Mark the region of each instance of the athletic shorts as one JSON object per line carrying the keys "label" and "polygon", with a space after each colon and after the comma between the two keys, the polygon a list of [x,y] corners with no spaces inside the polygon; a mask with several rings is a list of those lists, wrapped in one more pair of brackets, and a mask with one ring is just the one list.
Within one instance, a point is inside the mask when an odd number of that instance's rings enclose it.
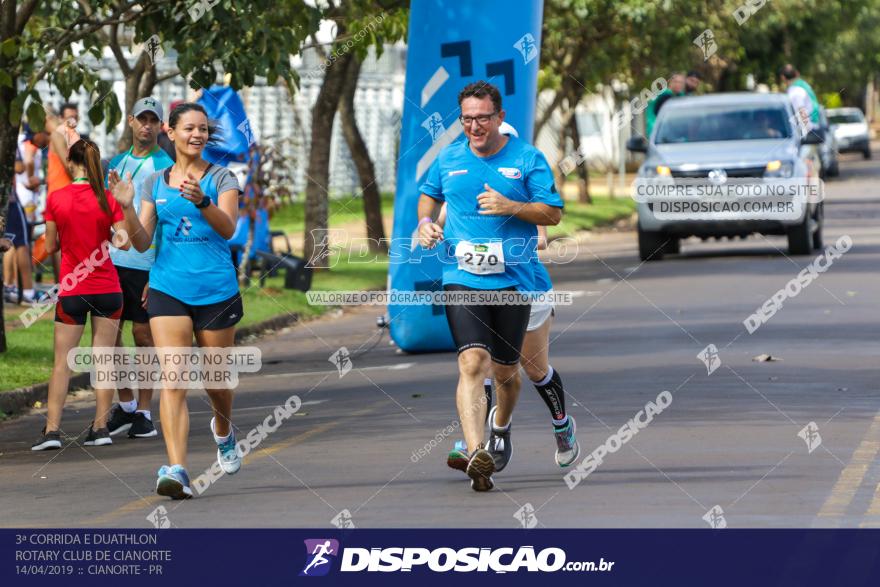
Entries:
{"label": "athletic shorts", "polygon": [[[447,319],[458,353],[471,348],[483,348],[489,352],[493,361],[503,365],[513,365],[519,362],[522,345],[529,319],[530,305],[445,305]],[[479,291],[466,286],[451,284],[443,286],[445,291]],[[512,287],[499,291],[516,291]]]}
{"label": "athletic shorts", "polygon": [[123,298],[123,303],[122,320],[140,323],[146,323],[150,320],[146,310],[143,308],[141,298],[145,287],[149,280],[149,271],[116,266],[116,269],[122,290]]}
{"label": "athletic shorts", "polygon": [[203,305],[195,305],[187,304],[161,291],[151,288],[148,293],[147,302],[147,312],[150,318],[166,316],[189,316],[192,320],[194,330],[220,330],[228,328],[238,323],[243,315],[243,308],[241,296],[237,293],[229,299],[211,304]]}
{"label": "athletic shorts", "polygon": [[[527,328],[527,332],[530,332],[539,329],[550,317],[555,315],[554,305],[551,303],[532,303],[531,305],[529,321]],[[553,290],[546,292],[549,294]]]}
{"label": "athletic shorts", "polygon": [[13,235],[13,243],[15,248],[29,245],[29,230],[24,212],[20,204],[17,200],[10,200],[8,208],[7,223],[5,231]]}
{"label": "athletic shorts", "polygon": [[121,293],[106,293],[104,294],[93,294],[62,296],[56,304],[55,309],[55,321],[62,323],[74,325],[85,325],[89,314],[96,317],[119,319],[122,313],[123,298]]}

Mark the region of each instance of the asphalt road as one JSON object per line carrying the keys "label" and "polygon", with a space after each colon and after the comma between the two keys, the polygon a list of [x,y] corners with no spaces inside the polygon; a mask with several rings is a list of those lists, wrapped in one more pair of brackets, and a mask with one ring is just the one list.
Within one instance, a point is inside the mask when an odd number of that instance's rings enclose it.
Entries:
{"label": "asphalt road", "polygon": [[[519,527],[522,519],[543,527],[706,527],[709,510],[729,527],[880,526],[880,385],[877,374],[880,273],[880,164],[845,155],[840,178],[827,184],[826,245],[848,234],[854,247],[751,336],[741,322],[812,261],[812,257],[788,258],[782,238],[683,244],[682,255],[656,263],[638,264],[633,232],[600,234],[582,242],[576,262],[551,267],[556,289],[581,292],[572,305],[560,307],[552,331],[552,362],[567,384],[569,413],[577,419],[582,456],[593,451],[665,389],[672,393],[672,404],[572,490],[552,458],[555,446],[546,408],[530,387],[524,389],[513,421],[514,457],[490,494],[475,494],[462,474],[445,467],[445,454],[457,437],[453,397],[456,375],[454,354],[402,355],[384,338],[377,343],[376,308],[364,308],[298,326],[259,341],[265,365],[260,373],[244,378],[236,397],[235,423],[241,438],[294,393],[304,406],[265,439],[236,476],[221,478],[196,499],[174,503],[154,495],[155,470],[165,461],[162,440],[119,440],[111,447],[86,448],[71,440],[62,451],[30,453],[44,416],[38,412],[0,425],[0,523],[4,526],[78,526],[153,527],[148,517],[160,504],[174,527],[329,527],[343,519],[359,527]],[[215,460],[205,395],[191,393],[190,473],[195,477]],[[88,426],[94,404],[84,400],[70,403],[64,413],[64,431],[72,437]],[[353,369],[342,378],[327,358],[343,345],[354,353]],[[720,364],[711,375],[697,356],[709,344],[716,344]],[[811,446],[797,434],[809,426],[814,433]],[[763,353],[781,360],[753,362]]]}

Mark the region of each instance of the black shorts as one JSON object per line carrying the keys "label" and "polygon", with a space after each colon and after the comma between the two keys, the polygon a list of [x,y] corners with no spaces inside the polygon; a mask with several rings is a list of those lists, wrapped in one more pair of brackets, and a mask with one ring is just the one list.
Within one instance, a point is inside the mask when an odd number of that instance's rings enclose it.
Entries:
{"label": "black shorts", "polygon": [[91,294],[66,296],[60,297],[55,307],[55,321],[62,323],[74,325],[85,325],[89,314],[96,317],[119,319],[122,313],[123,297],[121,293],[107,293],[105,294]]}
{"label": "black shorts", "polygon": [[243,315],[243,308],[241,296],[237,293],[229,299],[223,301],[205,305],[193,305],[187,304],[161,291],[151,288],[148,293],[147,302],[148,302],[147,311],[150,318],[166,316],[189,316],[192,320],[194,330],[220,330],[228,328],[238,323]]}
{"label": "black shorts", "polygon": [[24,211],[20,204],[17,200],[10,200],[8,207],[7,222],[5,232],[11,233],[13,236],[12,240],[15,248],[29,245],[29,230]]}
{"label": "black shorts", "polygon": [[149,271],[116,266],[116,269],[122,290],[123,298],[123,309],[121,319],[124,321],[129,321],[139,323],[147,323],[149,320],[149,315],[142,305],[141,298],[145,287],[149,280]]}
{"label": "black shorts", "polygon": [[[513,365],[519,362],[523,342],[530,316],[530,305],[445,305],[446,315],[458,353],[470,348],[483,348],[489,352],[493,361],[503,365]],[[451,284],[443,286],[445,291],[480,291],[466,286]],[[512,287],[500,291],[515,291]]]}

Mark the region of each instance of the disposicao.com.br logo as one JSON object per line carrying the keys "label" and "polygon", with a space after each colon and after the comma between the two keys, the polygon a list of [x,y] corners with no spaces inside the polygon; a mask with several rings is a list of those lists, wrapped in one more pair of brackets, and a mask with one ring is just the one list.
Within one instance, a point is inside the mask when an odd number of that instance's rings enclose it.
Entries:
{"label": "disposicao.com.br logo", "polygon": [[[421,568],[440,573],[451,572],[492,572],[497,573],[579,571],[610,571],[615,563],[602,558],[598,561],[567,561],[566,553],[562,548],[551,547],[536,551],[533,546],[491,548],[485,547],[467,547],[458,549],[445,547],[431,549],[418,547],[399,547],[371,548],[351,547],[343,548],[339,572],[409,572]],[[327,539],[315,540],[306,540],[307,560],[301,576],[313,576],[326,574],[330,568],[330,561],[326,555],[337,556],[338,542]]]}

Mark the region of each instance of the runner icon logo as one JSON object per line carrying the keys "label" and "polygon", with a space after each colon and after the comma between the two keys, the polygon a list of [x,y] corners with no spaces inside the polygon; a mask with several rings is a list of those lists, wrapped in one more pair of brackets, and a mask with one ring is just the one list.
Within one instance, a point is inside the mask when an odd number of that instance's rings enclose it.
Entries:
{"label": "runner icon logo", "polygon": [[707,369],[707,374],[710,375],[721,365],[721,362],[716,345],[712,344],[709,344],[696,356],[703,362]]}
{"label": "runner icon logo", "polygon": [[177,237],[181,235],[181,233],[185,236],[189,236],[192,224],[188,217],[182,216],[176,230],[174,236]]}
{"label": "runner icon logo", "polygon": [[534,37],[531,33],[526,33],[513,45],[521,54],[525,65],[527,64],[538,56],[538,49],[536,41]]}
{"label": "runner icon logo", "polygon": [[337,540],[333,539],[305,539],[305,544],[307,556],[305,565],[299,576],[323,576],[328,574],[331,568],[331,557],[336,558],[339,553],[339,544]]}

